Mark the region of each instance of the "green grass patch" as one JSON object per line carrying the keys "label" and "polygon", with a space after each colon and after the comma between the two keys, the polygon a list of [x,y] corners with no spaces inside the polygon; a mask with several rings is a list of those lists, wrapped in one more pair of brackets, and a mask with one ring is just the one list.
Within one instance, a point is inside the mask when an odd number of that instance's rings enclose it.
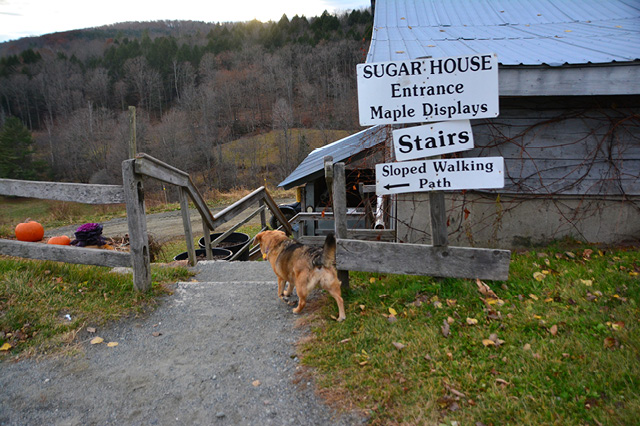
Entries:
{"label": "green grass patch", "polygon": [[488,282],[496,298],[480,294],[476,281],[358,273],[351,272],[351,291],[345,297],[347,319],[343,324],[326,320],[338,311],[331,298],[322,298],[320,309],[311,321],[313,338],[301,345],[302,363],[314,368],[319,384],[342,403],[355,405],[368,412],[373,424],[435,424],[536,425],[547,424],[570,425],[589,424],[632,425],[640,418],[640,360],[639,287],[640,253],[636,250],[605,250],[584,245],[570,250],[558,245],[536,252],[513,254],[509,282]]}
{"label": "green grass patch", "polygon": [[112,273],[110,268],[31,260],[20,260],[8,257],[0,257],[0,347],[6,344],[11,346],[9,350],[0,351],[0,359],[11,354],[36,353],[46,353],[59,350],[74,342],[75,335],[82,327],[103,325],[107,322],[146,312],[156,306],[158,297],[169,292],[167,284],[186,279],[192,275],[186,268],[152,267],[152,289],[147,293],[134,291],[131,274]]}

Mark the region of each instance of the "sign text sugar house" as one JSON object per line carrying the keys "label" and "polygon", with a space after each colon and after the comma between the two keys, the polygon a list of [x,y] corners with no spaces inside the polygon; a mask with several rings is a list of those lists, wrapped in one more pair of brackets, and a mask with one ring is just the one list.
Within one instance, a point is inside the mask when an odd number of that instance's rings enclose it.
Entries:
{"label": "sign text sugar house", "polygon": [[497,57],[490,54],[455,57],[361,64],[357,68],[360,123],[364,125],[410,123],[445,120],[494,117],[498,115],[498,98]]}

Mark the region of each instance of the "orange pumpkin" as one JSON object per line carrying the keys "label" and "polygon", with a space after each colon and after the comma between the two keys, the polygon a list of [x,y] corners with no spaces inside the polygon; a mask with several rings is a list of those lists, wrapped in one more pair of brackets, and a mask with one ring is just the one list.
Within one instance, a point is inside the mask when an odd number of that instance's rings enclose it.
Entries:
{"label": "orange pumpkin", "polygon": [[71,240],[68,236],[64,235],[60,236],[55,236],[48,239],[47,244],[62,245],[70,245],[71,241]]}
{"label": "orange pumpkin", "polygon": [[23,223],[18,224],[15,229],[15,233],[17,240],[22,241],[30,242],[34,242],[42,240],[44,236],[44,230],[43,226],[39,223],[35,221],[30,221],[28,220]]}

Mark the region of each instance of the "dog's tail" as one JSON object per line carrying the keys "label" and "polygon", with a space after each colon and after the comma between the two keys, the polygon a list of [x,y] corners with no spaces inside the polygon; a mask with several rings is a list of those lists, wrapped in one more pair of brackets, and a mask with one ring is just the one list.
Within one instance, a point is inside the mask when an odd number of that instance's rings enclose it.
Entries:
{"label": "dog's tail", "polygon": [[335,267],[336,257],[336,240],[334,234],[330,232],[327,236],[324,243],[322,257],[322,263],[324,267]]}

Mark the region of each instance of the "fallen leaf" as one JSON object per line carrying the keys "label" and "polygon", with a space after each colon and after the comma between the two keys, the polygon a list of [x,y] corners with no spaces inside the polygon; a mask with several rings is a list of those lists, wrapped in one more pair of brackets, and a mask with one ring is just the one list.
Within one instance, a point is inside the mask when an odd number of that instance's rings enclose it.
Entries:
{"label": "fallen leaf", "polygon": [[568,258],[573,259],[575,259],[576,256],[575,255],[573,252],[568,251],[566,252],[565,253],[565,254]]}
{"label": "fallen leaf", "polygon": [[533,273],[533,277],[538,281],[541,281],[545,279],[546,275],[540,272],[537,271]]}
{"label": "fallen leaf", "polygon": [[103,343],[104,339],[100,337],[94,337],[89,343],[93,345]]}
{"label": "fallen leaf", "polygon": [[0,351],[7,351],[11,349],[12,347],[12,345],[8,343],[4,343],[1,347],[0,345]]}
{"label": "fallen leaf", "polygon": [[485,283],[478,279],[476,279],[476,282],[478,289],[479,292],[486,297],[495,298],[493,299],[498,299],[498,297],[489,286]]}
{"label": "fallen leaf", "polygon": [[347,343],[347,342],[351,341],[351,338],[346,338],[348,339],[344,339],[339,342],[341,344]]}
{"label": "fallen leaf", "polygon": [[531,345],[527,343],[527,345],[526,343],[523,347],[523,350],[527,351],[531,350]]}
{"label": "fallen leaf", "polygon": [[364,366],[368,364],[368,361],[363,361],[359,362],[360,367],[361,366]]}
{"label": "fallen leaf", "polygon": [[557,325],[554,324],[549,330],[549,332],[552,334],[550,335],[556,336],[558,331],[558,329]]}
{"label": "fallen leaf", "polygon": [[478,322],[478,320],[474,318],[471,318],[467,317],[466,320],[467,324],[470,325],[476,325]]}
{"label": "fallen leaf", "polygon": [[397,317],[393,316],[395,315],[390,315],[387,319],[388,322],[390,323],[394,323],[398,321]]}
{"label": "fallen leaf", "polygon": [[485,347],[491,346],[495,346],[495,342],[492,340],[488,339],[484,339],[483,338],[482,343]]}
{"label": "fallen leaf", "polygon": [[359,305],[359,307],[363,312],[365,308],[365,305]]}
{"label": "fallen leaf", "polygon": [[407,346],[399,342],[392,342],[392,344],[397,348],[395,349],[401,350],[405,348]]}
{"label": "fallen leaf", "polygon": [[107,347],[114,347],[118,346],[118,342],[109,342],[108,344],[107,342]]}
{"label": "fallen leaf", "polygon": [[510,383],[505,380],[498,378],[495,381],[497,385],[506,386],[510,385]]}
{"label": "fallen leaf", "polygon": [[604,339],[604,348],[609,349],[619,346],[619,341],[616,339],[612,337],[608,337]]}
{"label": "fallen leaf", "polygon": [[256,387],[260,386],[261,382],[258,380],[254,380],[252,383],[253,386]]}
{"label": "fallen leaf", "polygon": [[592,286],[593,282],[594,281],[590,280],[580,279],[579,281],[584,285],[588,286]]}
{"label": "fallen leaf", "polygon": [[455,319],[450,316],[447,319],[447,323],[449,324],[453,324],[455,321]]}
{"label": "fallen leaf", "polygon": [[91,333],[95,333],[97,331],[96,328],[92,327],[87,327],[87,332]]}
{"label": "fallen leaf", "polygon": [[157,337],[162,335],[162,333],[160,332],[153,332],[152,335],[153,337]]}
{"label": "fallen leaf", "polygon": [[443,307],[442,303],[439,301],[437,300],[433,302],[433,306],[438,309],[442,309]]}
{"label": "fallen leaf", "polygon": [[390,315],[395,316],[397,316],[397,311],[394,309],[390,307],[388,310],[390,314]]}
{"label": "fallen leaf", "polygon": [[457,299],[446,299],[446,302],[449,307],[453,307],[456,306],[457,302]]}
{"label": "fallen leaf", "polygon": [[535,295],[533,294],[529,294],[529,297],[532,299],[537,301],[538,300],[540,299]]}
{"label": "fallen leaf", "polygon": [[445,338],[449,336],[450,330],[450,326],[448,322],[449,321],[444,320],[442,325],[441,330],[442,333]]}
{"label": "fallen leaf", "polygon": [[616,331],[621,329],[624,328],[625,324],[624,322],[620,321],[613,323],[611,326],[613,330],[617,330]]}
{"label": "fallen leaf", "polygon": [[369,280],[369,281],[371,284],[375,283],[376,280],[375,277],[371,277]]}

